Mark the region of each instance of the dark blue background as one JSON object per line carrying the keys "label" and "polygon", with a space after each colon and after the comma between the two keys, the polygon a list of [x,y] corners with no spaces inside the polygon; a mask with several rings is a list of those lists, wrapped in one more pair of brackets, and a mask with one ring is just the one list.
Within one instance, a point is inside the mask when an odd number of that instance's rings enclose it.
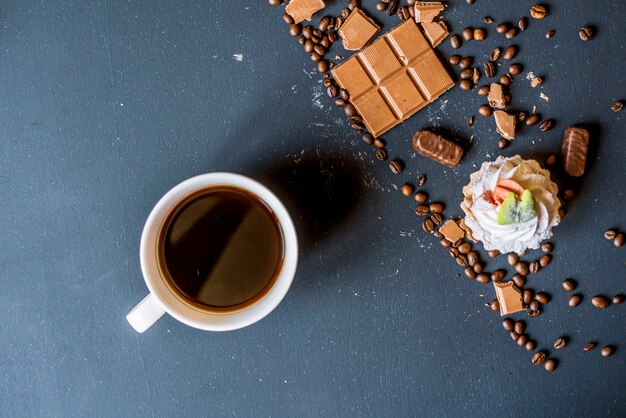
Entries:
{"label": "dark blue background", "polygon": [[[356,136],[323,91],[318,73],[281,20],[282,9],[270,7],[266,1],[138,1],[50,1],[6,0],[0,4],[0,205],[0,403],[2,416],[572,416],[625,415],[626,306],[600,311],[588,304],[591,294],[626,292],[626,249],[617,250],[601,236],[606,227],[626,227],[625,112],[614,114],[608,109],[615,99],[626,98],[625,58],[626,10],[620,0],[551,2],[551,14],[515,39],[525,69],[547,77],[543,87],[532,90],[521,76],[513,83],[513,107],[537,111],[558,121],[552,132],[526,129],[503,154],[541,158],[560,149],[563,128],[578,122],[594,126],[594,153],[566,217],[556,230],[554,263],[528,281],[530,286],[550,292],[554,298],[541,316],[528,322],[528,332],[546,348],[560,335],[571,336],[571,345],[557,354],[561,365],[552,375],[531,365],[529,353],[517,347],[499,325],[501,319],[484,305],[495,296],[492,287],[469,282],[432,237],[425,236],[413,212],[414,204],[396,189],[426,172],[431,198],[448,203],[447,216],[460,216],[461,188],[481,163],[498,156],[493,121],[478,117],[472,129],[464,125],[483,98],[455,89],[385,136],[390,154],[405,159],[408,170],[395,177]],[[139,234],[150,209],[169,188],[192,175],[215,170],[239,171],[264,181],[282,197],[295,216],[302,243],[301,264],[289,295],[269,317],[248,329],[216,335],[191,329],[166,316],[144,335],[137,335],[125,322],[125,315],[146,293],[138,261]],[[484,16],[513,21],[529,11],[532,1],[479,0],[472,6],[453,0],[444,17],[456,32],[469,25],[488,27],[488,40],[463,46],[462,53],[483,62],[493,47],[511,43],[481,22]],[[415,130],[439,126],[475,144],[460,167],[450,170],[413,153],[409,141]],[[588,301],[575,310],[569,309],[559,283],[568,275],[577,279]],[[580,348],[589,339],[619,346],[611,360]],[[598,26],[597,37],[585,45],[578,39],[578,28],[589,22]],[[374,11],[374,0],[363,3],[388,28],[396,21]],[[334,1],[329,10],[336,14],[345,2]],[[347,55],[338,43],[329,55]],[[543,38],[548,28],[557,30],[553,40]],[[448,41],[439,48],[449,55]],[[551,99],[539,100],[541,90]]]}

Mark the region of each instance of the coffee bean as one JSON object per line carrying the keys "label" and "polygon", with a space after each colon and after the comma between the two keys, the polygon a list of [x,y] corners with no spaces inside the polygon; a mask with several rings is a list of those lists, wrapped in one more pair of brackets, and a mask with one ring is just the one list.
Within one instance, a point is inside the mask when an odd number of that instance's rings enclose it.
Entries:
{"label": "coffee bean", "polygon": [[473,74],[473,70],[469,68],[466,68],[460,72],[460,78],[463,80],[468,80],[472,78]]}
{"label": "coffee bean", "polygon": [[604,235],[605,239],[609,240],[613,240],[616,238],[617,234],[618,233],[614,230],[610,229],[604,232]]}
{"label": "coffee bean", "polygon": [[492,24],[494,21],[492,17],[488,16],[487,16],[482,20],[487,24]]}
{"label": "coffee bean", "polygon": [[351,104],[347,104],[344,108],[344,112],[347,117],[351,117],[356,115],[357,113],[356,108]]}
{"label": "coffee bean", "polygon": [[299,44],[304,45],[307,39],[302,35],[301,34],[298,38],[298,40]]}
{"label": "coffee bean", "polygon": [[440,245],[444,248],[450,248],[452,244],[451,242],[444,238],[443,237],[440,241]]}
{"label": "coffee bean", "polygon": [[512,252],[508,254],[507,255],[507,263],[512,266],[514,266],[518,263],[519,259],[519,257],[516,253]]}
{"label": "coffee bean", "polygon": [[452,35],[450,38],[450,44],[453,49],[457,49],[460,48],[462,42],[460,37],[457,35]]}
{"label": "coffee bean", "polygon": [[492,115],[493,109],[488,105],[481,105],[478,109],[478,113],[482,116],[486,117],[490,117]]}
{"label": "coffee bean", "polygon": [[523,17],[519,19],[518,24],[520,31],[523,31],[527,29],[528,25],[528,19],[525,17]]}
{"label": "coffee bean", "polygon": [[496,67],[492,61],[489,61],[484,64],[484,70],[487,77],[491,78],[495,76],[496,72]]}
{"label": "coffee bean", "polygon": [[392,160],[389,165],[390,169],[393,174],[398,174],[402,172],[403,170],[403,165],[397,160]]}
{"label": "coffee bean", "polygon": [[472,268],[468,266],[464,270],[464,274],[470,279],[474,279],[476,278],[476,274]]}
{"label": "coffee bean", "polygon": [[546,158],[545,163],[547,166],[551,166],[555,164],[556,160],[556,157],[553,153]]}
{"label": "coffee bean", "polygon": [[544,351],[538,351],[532,358],[532,363],[537,366],[541,365],[546,361],[547,357],[547,353]]}
{"label": "coffee bean", "polygon": [[375,152],[375,154],[376,158],[380,161],[384,161],[388,158],[388,154],[386,150],[383,148],[379,149]]}
{"label": "coffee bean", "polygon": [[540,311],[541,307],[540,301],[534,300],[529,303],[528,308],[532,311]]}
{"label": "coffee bean", "polygon": [[514,331],[519,334],[523,334],[525,330],[525,327],[526,325],[524,321],[516,321],[514,325]]}
{"label": "coffee bean", "polygon": [[427,179],[426,175],[423,174],[419,176],[418,179],[417,183],[419,187],[423,187],[425,184],[427,180]]}
{"label": "coffee bean", "polygon": [[327,89],[327,93],[329,97],[333,98],[337,96],[338,92],[337,87],[333,85],[330,85]]}
{"label": "coffee bean", "polygon": [[511,331],[515,329],[514,328],[515,322],[510,318],[504,318],[501,323],[503,328],[507,331]]}
{"label": "coffee bean", "polygon": [[624,107],[624,106],[623,102],[619,101],[615,101],[611,106],[611,110],[616,113],[621,111]]}
{"label": "coffee bean", "polygon": [[457,55],[451,55],[449,59],[449,63],[452,65],[456,65],[460,64],[461,58],[461,56]]}
{"label": "coffee bean", "polygon": [[595,348],[596,347],[596,343],[594,342],[588,342],[583,346],[583,350],[585,351],[589,351]]}
{"label": "coffee bean", "polygon": [[528,341],[525,346],[525,349],[528,351],[534,351],[534,350],[536,347],[536,342],[533,340],[528,340]]}
{"label": "coffee bean", "polygon": [[423,203],[427,201],[428,199],[428,194],[424,192],[417,192],[414,197],[415,201],[419,203]]}
{"label": "coffee bean", "polygon": [[539,115],[537,114],[532,114],[528,116],[525,122],[527,126],[533,126],[537,124],[540,120],[541,119]]}
{"label": "coffee bean", "polygon": [[562,286],[565,291],[572,291],[576,289],[577,285],[577,284],[573,279],[569,278],[563,281]]}
{"label": "coffee bean", "polygon": [[579,30],[579,36],[582,41],[587,42],[592,39],[593,35],[593,31],[591,27],[587,26],[585,26]]}
{"label": "coffee bean", "polygon": [[535,261],[534,261],[530,263],[528,267],[528,270],[530,274],[535,274],[540,270],[540,266],[539,262]]}
{"label": "coffee bean", "polygon": [[388,5],[388,4],[381,1],[376,4],[376,9],[379,11],[385,11]]}
{"label": "coffee bean", "polygon": [[509,30],[510,26],[508,23],[502,23],[496,26],[496,32],[500,34],[504,34]]}
{"label": "coffee bean", "polygon": [[340,15],[343,19],[347,19],[349,17],[351,10],[352,9],[345,8],[343,9],[342,10]]}
{"label": "coffee bean", "polygon": [[544,368],[547,372],[551,372],[555,370],[556,369],[558,364],[556,359],[548,359],[544,364]]}
{"label": "coffee bean", "polygon": [[519,262],[515,264],[515,269],[519,275],[525,276],[528,275],[529,271],[529,268],[527,263],[522,261],[519,261]]}
{"label": "coffee bean", "polygon": [[461,70],[468,69],[472,65],[474,60],[473,57],[468,57],[470,56],[462,58],[458,64],[459,64],[459,68],[463,69]]}
{"label": "coffee bean", "polygon": [[505,33],[505,37],[508,39],[512,39],[513,38],[517,35],[518,31],[518,29],[516,28],[511,28]]}
{"label": "coffee bean", "polygon": [[605,309],[609,306],[611,302],[609,298],[603,295],[597,295],[593,297],[591,301],[593,305],[594,306],[600,309]]}
{"label": "coffee bean", "polygon": [[497,61],[500,56],[502,51],[501,48],[496,47],[491,53],[490,56],[490,60],[493,61]]}
{"label": "coffee bean", "polygon": [[304,26],[302,30],[302,34],[306,39],[310,39],[312,35],[312,28],[309,26]]}
{"label": "coffee bean", "polygon": [[478,263],[480,258],[478,253],[475,251],[471,251],[467,254],[469,266],[475,266],[477,262]]}
{"label": "coffee bean", "polygon": [[515,63],[517,64],[512,64],[509,68],[509,74],[516,76],[517,75],[521,74],[523,70],[523,66],[521,64]]}
{"label": "coffee bean", "polygon": [[272,6],[277,6],[282,4],[283,2],[283,0],[269,0],[269,4]]}
{"label": "coffee bean", "polygon": [[545,120],[540,126],[540,130],[543,132],[545,132],[553,128],[554,124],[554,121],[551,119],[547,119],[549,120]]}
{"label": "coffee bean", "polygon": [[459,84],[459,86],[462,90],[467,91],[471,90],[473,87],[473,82],[469,80],[465,79],[467,80],[461,80]]}
{"label": "coffee bean", "polygon": [[549,243],[545,242],[547,243],[542,243],[540,249],[541,247],[542,252],[546,253],[547,254],[551,253],[553,250],[553,245],[550,243]]}
{"label": "coffee bean", "polygon": [[293,18],[288,13],[284,13],[283,15],[283,19],[285,23],[290,24],[294,24],[295,22]]}
{"label": "coffee bean", "polygon": [[331,16],[325,16],[320,19],[320,20],[318,24],[318,29],[323,32],[327,31],[329,26],[333,24],[334,18]]}
{"label": "coffee bean", "polygon": [[476,279],[477,281],[482,284],[487,284],[491,282],[490,276],[484,273],[478,273]]}
{"label": "coffee bean", "polygon": [[492,281],[495,282],[499,282],[503,280],[506,275],[506,271],[501,269],[494,271],[491,276]]}
{"label": "coffee bean", "polygon": [[[509,74],[505,74],[499,78],[499,84],[503,85],[504,86],[509,86],[512,82],[513,80],[511,75]],[[506,100],[506,97],[505,98]]]}
{"label": "coffee bean", "polygon": [[300,24],[291,24],[290,27],[289,31],[290,35],[295,37],[300,35],[302,31],[302,28]]}
{"label": "coffee bean", "polygon": [[427,216],[430,212],[429,207],[424,205],[420,205],[416,207],[416,214],[419,216]]}
{"label": "coffee bean", "polygon": [[466,256],[462,254],[460,254],[456,257],[456,261],[458,265],[462,267],[466,267],[468,265],[468,261]]}
{"label": "coffee bean", "polygon": [[522,298],[523,302],[527,305],[532,301],[534,297],[534,293],[533,290],[529,289],[525,289],[522,293]]}
{"label": "coffee bean", "polygon": [[506,48],[503,54],[503,58],[507,60],[511,60],[514,59],[517,55],[519,50],[517,46],[513,45]]}
{"label": "coffee bean", "polygon": [[514,276],[513,274],[512,280],[515,284],[517,286],[521,288],[522,287],[525,285],[526,281],[525,277],[519,274],[515,274]]}
{"label": "coffee bean", "polygon": [[[331,32],[327,35],[329,43],[331,43],[331,44],[337,41],[338,39],[338,34],[335,32]],[[337,18],[337,25],[336,23],[337,29],[340,25],[339,22],[341,22],[341,18]]]}
{"label": "coffee bean", "polygon": [[486,86],[482,86],[477,90],[477,94],[480,96],[487,96],[489,95],[490,87],[485,85]]}
{"label": "coffee bean", "polygon": [[496,250],[489,250],[487,253],[490,258],[494,258],[500,255],[500,251]]}
{"label": "coffee bean", "polygon": [[622,233],[619,233],[615,238],[613,241],[615,247],[620,248],[623,246],[625,241],[624,236]]}
{"label": "coffee bean", "polygon": [[330,70],[331,67],[331,63],[330,62],[326,60],[323,60],[319,62],[317,67],[319,73],[324,73]]}
{"label": "coffee bean", "polygon": [[499,311],[500,309],[500,305],[498,300],[497,299],[493,299],[490,303],[489,305],[492,311]]}
{"label": "coffee bean", "polygon": [[550,295],[544,292],[537,292],[535,296],[535,299],[543,305],[549,303],[550,299]]}
{"label": "coffee bean", "polygon": [[550,254],[546,254],[539,259],[539,263],[541,267],[547,267],[550,263],[552,261],[552,257]]}
{"label": "coffee bean", "polygon": [[535,19],[544,19],[547,14],[547,10],[545,6],[541,5],[534,5],[530,10],[530,15]]}
{"label": "coffee bean", "polygon": [[474,32],[472,28],[466,28],[462,30],[461,35],[464,41],[469,41],[473,40],[474,36]]}
{"label": "coffee bean", "polygon": [[392,16],[396,14],[398,8],[399,2],[399,0],[390,0],[388,8],[387,7],[386,13],[388,16]]}
{"label": "coffee bean", "polygon": [[499,149],[503,149],[507,148],[510,142],[510,141],[504,138],[499,138],[501,139],[498,139],[497,145]]}
{"label": "coffee bean", "polygon": [[434,231],[435,227],[435,225],[431,219],[425,219],[422,223],[422,227],[425,233],[431,233]]}
{"label": "coffee bean", "polygon": [[612,302],[613,304],[617,305],[621,304],[625,301],[626,297],[626,296],[622,294],[618,294],[613,297]]}
{"label": "coffee bean", "polygon": [[528,336],[524,334],[522,334],[516,341],[518,346],[523,347],[525,346],[528,341]]}
{"label": "coffee bean", "polygon": [[363,124],[357,123],[352,123],[351,126],[358,134],[363,134],[366,130],[365,126]]}
{"label": "coffee bean", "polygon": [[608,345],[604,347],[600,350],[602,357],[606,358],[612,356],[615,351],[615,347],[611,345]]}
{"label": "coffee bean", "polygon": [[441,213],[444,211],[445,207],[446,206],[442,203],[436,202],[429,204],[429,208],[430,212],[437,213]]}
{"label": "coffee bean", "polygon": [[560,337],[553,343],[553,347],[558,350],[559,350],[565,347],[567,343],[567,338],[565,337]]}
{"label": "coffee bean", "polygon": [[513,341],[517,341],[520,337],[520,336],[517,332],[513,331],[511,331],[510,334],[510,336]]}
{"label": "coffee bean", "polygon": [[467,255],[472,250],[472,246],[471,243],[467,242],[463,242],[462,244],[457,247],[461,254],[465,254]]}
{"label": "coffee bean", "polygon": [[581,303],[582,299],[582,295],[578,294],[576,294],[569,297],[568,302],[569,307],[575,308],[576,307]]}
{"label": "coffee bean", "polygon": [[537,87],[543,83],[543,79],[542,77],[536,76],[537,77],[533,77],[530,81],[530,84],[532,88],[536,88]]}
{"label": "coffee bean", "polygon": [[473,30],[473,39],[480,42],[484,40],[486,37],[486,32],[485,30],[481,28],[478,28]]}
{"label": "coffee bean", "polygon": [[483,269],[484,269],[484,265],[481,263],[477,263],[473,266],[473,270],[478,274],[482,273]]}
{"label": "coffee bean", "polygon": [[408,197],[408,196],[412,195],[413,191],[413,186],[409,184],[403,184],[401,188],[401,192],[403,195]]}
{"label": "coffee bean", "polygon": [[555,30],[550,30],[548,31],[547,31],[545,35],[546,39],[551,39],[555,34]]}

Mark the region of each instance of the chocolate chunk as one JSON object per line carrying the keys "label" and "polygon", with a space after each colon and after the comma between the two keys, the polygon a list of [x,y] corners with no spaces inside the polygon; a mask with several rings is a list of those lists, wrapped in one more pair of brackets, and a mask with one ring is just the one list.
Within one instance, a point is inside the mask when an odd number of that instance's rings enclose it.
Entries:
{"label": "chocolate chunk", "polygon": [[463,148],[459,145],[441,136],[429,131],[417,131],[413,138],[412,143],[414,149],[421,154],[438,162],[449,167],[453,167],[459,164],[464,154]]}
{"label": "chocolate chunk", "polygon": [[420,24],[424,33],[432,47],[435,48],[448,36],[449,32],[447,28],[445,23],[440,21],[441,22],[429,22]]}
{"label": "chocolate chunk", "polygon": [[503,90],[502,85],[496,83],[492,83],[490,87],[488,97],[489,105],[493,108],[501,109],[505,108],[505,98]]}
{"label": "chocolate chunk", "polygon": [[511,115],[502,110],[498,110],[493,113],[496,124],[497,129],[496,129],[499,134],[506,139],[513,140],[515,136],[516,119],[515,115]]}
{"label": "chocolate chunk", "polygon": [[465,232],[459,226],[456,221],[452,220],[448,220],[440,227],[439,232],[443,234],[443,235],[449,242],[454,243],[465,237]]}
{"label": "chocolate chunk", "polygon": [[380,27],[360,9],[355,8],[343,24],[339,30],[339,34],[342,38],[342,43],[345,49],[354,51],[359,50],[365,46],[379,31]]}
{"label": "chocolate chunk", "polygon": [[415,2],[414,9],[415,21],[419,23],[425,23],[432,22],[434,18],[438,16],[440,12],[444,9],[444,5],[439,2]]}
{"label": "chocolate chunk", "polygon": [[518,287],[511,281],[505,282],[494,282],[494,286],[497,298],[500,304],[500,312],[502,316],[520,311],[525,310],[522,298],[522,294]]}
{"label": "chocolate chunk", "polygon": [[565,130],[562,148],[562,160],[565,171],[571,176],[575,177],[579,177],[583,175],[585,170],[586,161],[589,142],[589,132],[585,128],[579,127],[570,127]]}
{"label": "chocolate chunk", "polygon": [[287,6],[286,6],[285,10],[293,19],[295,23],[299,23],[305,19],[310,21],[313,14],[325,7],[324,0],[291,0]]}

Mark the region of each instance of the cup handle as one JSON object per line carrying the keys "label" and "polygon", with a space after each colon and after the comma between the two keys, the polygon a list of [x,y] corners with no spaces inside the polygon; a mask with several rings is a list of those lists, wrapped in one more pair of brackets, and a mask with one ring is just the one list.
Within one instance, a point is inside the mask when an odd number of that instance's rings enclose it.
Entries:
{"label": "cup handle", "polygon": [[157,301],[153,294],[150,293],[127,314],[126,318],[133,329],[139,333],[143,333],[165,314],[165,311]]}

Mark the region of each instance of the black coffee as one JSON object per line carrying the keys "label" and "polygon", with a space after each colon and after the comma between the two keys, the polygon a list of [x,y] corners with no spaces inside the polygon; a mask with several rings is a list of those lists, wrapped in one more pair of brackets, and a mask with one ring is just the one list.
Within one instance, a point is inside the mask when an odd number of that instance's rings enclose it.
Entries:
{"label": "black coffee", "polygon": [[235,310],[250,305],[262,297],[273,285],[282,267],[283,259],[283,234],[276,216],[266,204],[255,195],[245,190],[229,186],[212,186],[195,192],[185,198],[170,211],[164,222],[159,235],[159,262],[163,273],[173,290],[193,305],[216,310]]}

